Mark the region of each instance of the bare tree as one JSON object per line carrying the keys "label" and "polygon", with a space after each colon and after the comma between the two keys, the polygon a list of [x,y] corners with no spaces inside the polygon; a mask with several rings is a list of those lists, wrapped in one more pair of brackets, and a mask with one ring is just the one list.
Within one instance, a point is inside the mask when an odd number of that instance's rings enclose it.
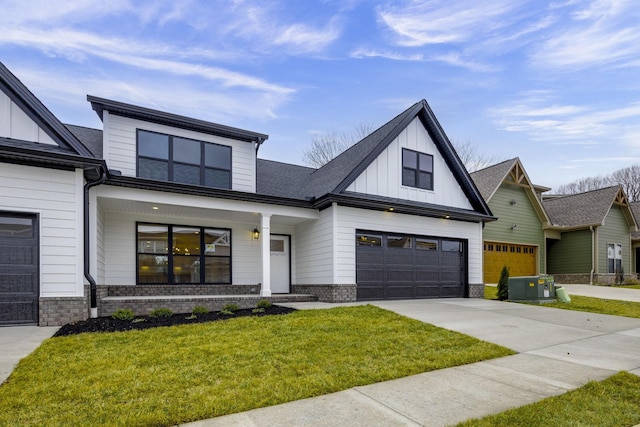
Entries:
{"label": "bare tree", "polygon": [[319,168],[334,158],[347,149],[373,132],[374,128],[370,123],[360,122],[351,133],[340,133],[334,130],[322,135],[316,136],[311,140],[311,146],[303,152],[303,160],[305,164],[312,167]]}
{"label": "bare tree", "polygon": [[480,151],[468,140],[465,142],[461,142],[458,140],[451,142],[468,172],[473,172],[495,164],[499,162],[498,157],[495,155],[488,154]]}
{"label": "bare tree", "polygon": [[640,201],[640,165],[633,165],[613,172],[612,176],[612,180],[616,183],[621,185],[630,201]]}
{"label": "bare tree", "polygon": [[559,186],[554,192],[558,194],[575,194],[599,189],[616,185],[621,185],[630,201],[640,201],[640,165],[634,165],[614,171],[611,175],[581,178],[570,183]]}

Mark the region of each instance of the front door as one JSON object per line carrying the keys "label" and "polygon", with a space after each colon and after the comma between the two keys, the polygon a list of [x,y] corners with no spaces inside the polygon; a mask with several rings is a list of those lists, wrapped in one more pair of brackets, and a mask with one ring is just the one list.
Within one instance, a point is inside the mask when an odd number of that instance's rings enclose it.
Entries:
{"label": "front door", "polygon": [[271,235],[270,239],[271,279],[271,289],[272,293],[290,293],[290,237],[283,235]]}
{"label": "front door", "polygon": [[33,324],[38,322],[38,303],[39,291],[38,268],[38,228],[36,215],[0,212],[0,325],[25,324]]}

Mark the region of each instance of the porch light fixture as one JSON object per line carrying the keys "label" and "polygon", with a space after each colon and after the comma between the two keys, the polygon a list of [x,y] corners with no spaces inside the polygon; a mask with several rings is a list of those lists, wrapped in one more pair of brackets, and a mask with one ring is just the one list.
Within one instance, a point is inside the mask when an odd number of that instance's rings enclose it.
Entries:
{"label": "porch light fixture", "polygon": [[153,211],[154,210],[158,210],[159,209],[158,206],[152,206]]}
{"label": "porch light fixture", "polygon": [[517,224],[513,224],[511,227],[512,231],[513,230],[517,228]]}
{"label": "porch light fixture", "polygon": [[512,199],[510,202],[511,205],[514,205],[518,202],[514,199]]}
{"label": "porch light fixture", "polygon": [[252,236],[254,240],[258,240],[260,237],[260,231],[256,228],[255,227],[252,233]]}

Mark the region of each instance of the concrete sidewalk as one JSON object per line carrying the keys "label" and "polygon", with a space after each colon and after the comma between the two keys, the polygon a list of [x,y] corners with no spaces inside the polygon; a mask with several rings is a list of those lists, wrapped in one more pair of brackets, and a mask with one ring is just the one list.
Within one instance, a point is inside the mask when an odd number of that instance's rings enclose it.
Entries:
{"label": "concrete sidewalk", "polygon": [[575,295],[592,297],[604,299],[629,301],[636,302],[640,302],[640,289],[636,289],[610,286],[599,286],[584,284],[559,284],[556,286],[561,286],[565,288],[570,296]]}
{"label": "concrete sidewalk", "polygon": [[[623,369],[640,375],[640,319],[634,319],[480,299],[381,301],[372,304],[412,318],[466,334],[513,349],[520,353],[513,356],[456,367],[351,389],[332,394],[187,424],[191,427],[218,426],[271,426],[282,425],[305,426],[445,426],[524,405],[577,388],[592,380],[602,380]],[[311,303],[298,303],[290,305],[302,309],[335,307],[335,304]]]}
{"label": "concrete sidewalk", "polygon": [[20,360],[28,355],[36,349],[46,339],[51,337],[59,328],[55,327],[21,326],[9,326],[5,327],[0,327],[0,384],[6,380]]}

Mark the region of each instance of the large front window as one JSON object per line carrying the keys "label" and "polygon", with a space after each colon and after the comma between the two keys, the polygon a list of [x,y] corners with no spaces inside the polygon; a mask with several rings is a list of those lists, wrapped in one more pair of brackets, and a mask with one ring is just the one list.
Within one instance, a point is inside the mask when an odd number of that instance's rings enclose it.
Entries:
{"label": "large front window", "polygon": [[210,187],[231,189],[231,147],[227,146],[142,130],[138,130],[137,136],[138,142],[138,177],[206,186]]}
{"label": "large front window", "polygon": [[223,229],[155,224],[145,224],[139,223],[137,227],[137,267],[139,284],[227,284],[231,283],[231,230]]}
{"label": "large front window", "polygon": [[608,273],[618,273],[618,274],[622,272],[622,244],[616,244],[608,243],[607,246],[608,268]]}

